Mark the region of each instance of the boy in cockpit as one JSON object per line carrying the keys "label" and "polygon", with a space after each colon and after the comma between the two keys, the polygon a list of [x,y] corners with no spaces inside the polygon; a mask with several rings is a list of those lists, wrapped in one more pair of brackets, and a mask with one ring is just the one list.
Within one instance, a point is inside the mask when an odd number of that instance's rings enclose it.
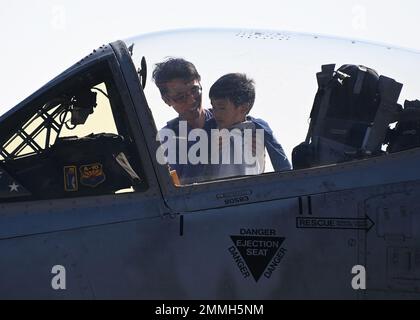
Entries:
{"label": "boy in cockpit", "polygon": [[248,115],[254,104],[255,100],[255,92],[254,81],[248,78],[245,74],[237,73],[232,73],[222,77],[214,83],[209,92],[211,103],[213,107],[214,118],[217,124],[218,130],[212,130],[211,166],[209,166],[209,171],[208,176],[214,179],[233,176],[250,175],[254,175],[263,173],[265,168],[265,155],[264,132],[263,128],[257,128],[252,118]]}

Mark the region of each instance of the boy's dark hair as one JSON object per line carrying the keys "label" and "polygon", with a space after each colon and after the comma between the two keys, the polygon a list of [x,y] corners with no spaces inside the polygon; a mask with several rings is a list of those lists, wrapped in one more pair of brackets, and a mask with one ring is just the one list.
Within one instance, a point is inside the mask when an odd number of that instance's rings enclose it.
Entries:
{"label": "boy's dark hair", "polygon": [[154,81],[158,87],[162,95],[165,95],[167,90],[165,83],[166,83],[174,79],[183,79],[186,81],[191,81],[196,80],[201,81],[201,77],[192,63],[181,58],[173,58],[171,57],[164,61],[156,64],[155,69],[152,76]]}
{"label": "boy's dark hair", "polygon": [[215,82],[211,88],[209,93],[210,99],[228,99],[237,107],[244,104],[249,106],[249,111],[253,107],[255,100],[255,91],[254,80],[247,78],[246,74],[236,73],[232,73],[225,75]]}

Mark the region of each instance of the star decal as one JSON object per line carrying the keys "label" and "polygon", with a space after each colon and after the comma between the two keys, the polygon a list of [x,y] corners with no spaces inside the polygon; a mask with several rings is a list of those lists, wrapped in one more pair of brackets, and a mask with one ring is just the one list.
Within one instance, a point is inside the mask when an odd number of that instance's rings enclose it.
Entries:
{"label": "star decal", "polygon": [[17,184],[15,183],[17,182],[13,182],[10,186],[9,184],[10,192],[15,192],[13,191],[18,192],[19,192],[19,189],[17,188],[21,187]]}

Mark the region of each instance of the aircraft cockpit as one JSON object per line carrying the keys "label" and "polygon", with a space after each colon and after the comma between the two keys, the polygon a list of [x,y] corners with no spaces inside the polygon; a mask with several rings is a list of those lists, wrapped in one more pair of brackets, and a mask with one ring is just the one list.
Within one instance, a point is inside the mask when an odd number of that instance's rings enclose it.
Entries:
{"label": "aircraft cockpit", "polygon": [[121,190],[140,189],[146,185],[133,143],[131,133],[126,123],[127,117],[107,63],[98,63],[91,67],[67,78],[12,114],[3,123],[1,132],[8,132],[2,136],[0,144],[1,164],[3,174],[2,185],[3,199],[49,199],[82,196],[112,194]]}
{"label": "aircraft cockpit", "polygon": [[[193,62],[201,76],[203,107],[209,109],[213,106],[208,91],[218,78],[226,74],[236,72],[244,73],[255,81],[256,101],[249,115],[267,122],[293,165],[293,170],[312,169],[382,156],[420,146],[418,86],[414,71],[420,65],[420,54],[414,51],[396,48],[385,45],[313,35],[271,31],[229,30],[188,30],[175,32],[163,32],[125,40],[130,49],[133,61],[138,70],[145,70],[144,65],[146,59],[149,71],[144,92],[158,129],[163,128],[167,122],[178,115],[173,108],[168,108],[151,76],[154,67],[169,57],[180,57]],[[265,173],[288,174],[276,171],[267,154]],[[199,182],[213,179],[204,176]],[[146,75],[142,74],[143,83]]]}
{"label": "aircraft cockpit", "polygon": [[[54,80],[1,118],[0,141],[0,164],[3,177],[0,184],[1,200],[14,201],[29,199],[49,199],[134,192],[147,190],[151,172],[155,172],[164,188],[176,188],[204,185],[208,182],[229,181],[266,176],[286,178],[300,171],[317,172],[322,168],[387,156],[402,151],[420,147],[420,101],[415,70],[420,68],[420,53],[382,45],[314,35],[272,31],[228,30],[182,30],[152,34],[129,39],[113,44],[126,54],[123,58],[111,45],[102,47]],[[277,170],[270,156],[266,152],[263,168],[258,174],[219,176],[203,175],[187,182],[180,182],[179,173],[165,163],[159,163],[159,130],[179,114],[166,104],[152,77],[154,67],[169,57],[180,57],[193,62],[201,76],[200,80],[202,105],[207,111],[213,108],[209,90],[218,78],[228,73],[243,73],[255,82],[255,103],[249,115],[267,124],[293,166],[293,170]],[[125,100],[134,90],[140,97],[137,101]],[[200,139],[192,137],[191,143],[200,143]]]}

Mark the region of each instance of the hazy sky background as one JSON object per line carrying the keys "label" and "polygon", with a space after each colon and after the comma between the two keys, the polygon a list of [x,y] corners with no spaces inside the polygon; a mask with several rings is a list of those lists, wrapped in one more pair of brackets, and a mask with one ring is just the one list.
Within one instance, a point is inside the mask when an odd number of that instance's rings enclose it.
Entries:
{"label": "hazy sky background", "polygon": [[45,1],[0,0],[1,69],[0,88],[0,113],[4,113],[54,77],[102,44],[148,32],[178,28],[207,27],[231,27],[273,29],[316,33],[382,42],[420,50],[420,37],[417,32],[420,4],[418,0],[387,1],[371,0],[348,1],[328,0],[260,0],[256,1],[242,0],[238,1],[224,0],[201,1],[195,0],[161,1],[127,0],[111,1],[101,0]]}

